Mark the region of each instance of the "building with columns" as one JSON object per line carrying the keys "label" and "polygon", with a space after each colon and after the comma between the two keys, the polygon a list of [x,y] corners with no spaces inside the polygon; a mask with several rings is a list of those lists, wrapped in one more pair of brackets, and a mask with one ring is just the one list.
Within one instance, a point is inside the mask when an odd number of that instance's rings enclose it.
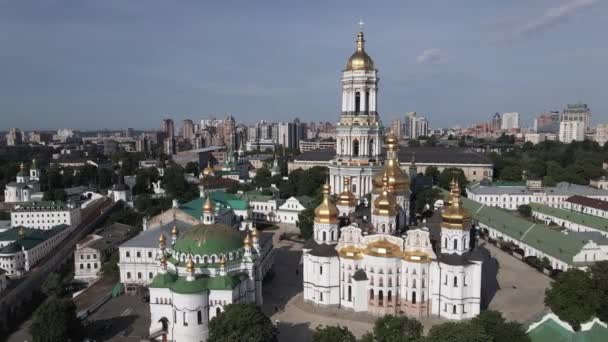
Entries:
{"label": "building with columns", "polygon": [[340,119],[336,128],[336,154],[329,164],[330,182],[331,189],[337,194],[343,191],[344,178],[350,178],[352,192],[359,198],[372,190],[372,179],[375,173],[382,169],[383,159],[382,148],[383,128],[377,110],[378,72],[371,57],[366,53],[364,36],[363,32],[359,32],[356,41],[356,50],[348,60],[341,79],[342,91],[342,102]]}
{"label": "building with columns", "polygon": [[366,312],[376,315],[405,315],[418,318],[437,316],[457,320],[470,319],[480,312],[482,300],[482,266],[487,257],[480,249],[472,247],[471,213],[463,207],[459,185],[453,180],[447,206],[442,209],[440,222],[431,229],[425,224],[405,230],[398,223],[399,203],[386,174],[382,178],[382,190],[375,195],[370,208],[359,208],[345,220],[339,216],[343,210],[332,201],[328,184],[323,189],[324,197],[322,202],[315,210],[313,237],[303,247],[303,276],[304,300],[317,306],[333,307],[356,312]]}

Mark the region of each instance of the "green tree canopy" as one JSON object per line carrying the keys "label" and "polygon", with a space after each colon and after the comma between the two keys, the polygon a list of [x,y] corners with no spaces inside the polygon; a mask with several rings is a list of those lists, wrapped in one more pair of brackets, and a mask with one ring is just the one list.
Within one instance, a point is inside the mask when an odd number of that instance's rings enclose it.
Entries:
{"label": "green tree canopy", "polygon": [[209,323],[209,342],[277,342],[277,330],[268,317],[264,315],[260,309],[256,305],[242,304],[231,304],[226,306],[224,311],[214,318]]}
{"label": "green tree canopy", "polygon": [[271,184],[271,173],[269,169],[265,167],[263,167],[256,170],[256,174],[254,177],[253,182],[256,187],[260,187],[265,188],[270,186]]}
{"label": "green tree canopy", "polygon": [[80,341],[83,332],[83,328],[81,322],[76,315],[76,307],[70,299],[61,299],[56,297],[52,297],[37,308],[33,315],[32,323],[29,329],[33,342],[68,341]]}
{"label": "green tree canopy", "polygon": [[373,337],[375,342],[404,342],[417,341],[422,337],[423,331],[423,327],[421,323],[415,319],[404,316],[399,316],[387,315],[376,320],[373,331]]}
{"label": "green tree canopy", "polygon": [[326,326],[322,327],[317,327],[313,335],[312,342],[356,342],[356,338],[346,327],[338,326]]}
{"label": "green tree canopy", "polygon": [[60,296],[63,292],[63,284],[62,280],[61,275],[56,272],[50,272],[41,287],[42,292],[48,296]]}
{"label": "green tree canopy", "polygon": [[593,282],[595,288],[599,291],[600,295],[599,306],[597,310],[597,317],[604,322],[608,322],[608,261],[600,261],[592,265],[590,269],[591,275]]}
{"label": "green tree canopy", "polygon": [[580,327],[580,323],[583,323],[594,317],[600,306],[601,292],[594,286],[590,273],[577,269],[571,269],[560,274],[557,278],[545,292],[545,304],[562,320],[568,322],[577,331]]}
{"label": "green tree canopy", "polygon": [[522,216],[528,218],[532,216],[532,210],[530,206],[528,205],[520,205],[517,210]]}
{"label": "green tree canopy", "polygon": [[522,324],[514,321],[510,322],[506,322],[501,313],[496,311],[486,310],[488,311],[483,311],[477,316],[471,320],[471,324],[479,326],[492,338],[487,341],[489,342],[528,342],[529,338]]}
{"label": "green tree canopy", "polygon": [[426,168],[424,175],[427,176],[432,177],[433,181],[433,184],[436,184],[439,178],[440,174],[440,172],[438,168],[434,166],[430,166]]}
{"label": "green tree canopy", "polygon": [[431,328],[425,342],[485,342],[492,341],[492,337],[488,334],[487,334],[482,325],[478,324],[474,324],[471,322],[448,322],[442,324],[436,325]]}
{"label": "green tree canopy", "polygon": [[454,177],[460,186],[461,191],[465,192],[465,188],[468,183],[468,181],[462,169],[458,168],[445,168],[441,173],[438,179],[438,186],[448,191],[450,187],[450,183]]}

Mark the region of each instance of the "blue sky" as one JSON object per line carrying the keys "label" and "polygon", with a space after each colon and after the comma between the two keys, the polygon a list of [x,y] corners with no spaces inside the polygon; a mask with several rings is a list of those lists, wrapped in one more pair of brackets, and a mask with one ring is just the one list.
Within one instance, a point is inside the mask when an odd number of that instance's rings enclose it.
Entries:
{"label": "blue sky", "polygon": [[410,110],[427,114],[433,127],[470,124],[488,118],[493,112],[519,111],[527,124],[540,111],[560,109],[567,103],[583,101],[591,105],[594,123],[607,121],[608,48],[605,35],[608,24],[608,2],[599,0],[476,0],[324,1],[262,0],[254,1],[78,0],[0,1],[0,128],[45,129],[68,127],[82,129],[157,128],[162,117],[201,119],[213,115],[220,118],[231,112],[239,121],[288,120],[296,116],[303,120],[337,120],[340,102],[339,76],[352,51],[359,19],[363,19],[368,51],[374,59],[380,75],[379,111],[385,122]]}

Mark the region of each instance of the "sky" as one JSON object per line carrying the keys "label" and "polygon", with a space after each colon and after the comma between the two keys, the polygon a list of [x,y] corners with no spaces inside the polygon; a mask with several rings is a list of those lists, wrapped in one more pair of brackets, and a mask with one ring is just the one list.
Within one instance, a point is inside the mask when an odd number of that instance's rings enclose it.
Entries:
{"label": "sky", "polygon": [[27,130],[68,128],[89,129],[159,128],[162,117],[171,117],[176,121],[233,115],[238,122],[287,121],[297,117],[304,121],[337,121],[340,109],[340,75],[349,56],[354,52],[359,20],[363,20],[367,51],[374,60],[380,76],[378,109],[385,124],[409,111],[426,114],[432,127],[466,126],[474,122],[487,121],[494,112],[521,112],[523,124],[529,124],[539,112],[562,109],[567,103],[584,102],[591,106],[593,123],[607,122],[608,47],[605,36],[608,25],[608,0],[430,0],[368,1],[314,0],[203,1],[129,0],[0,0],[0,131],[15,127]]}

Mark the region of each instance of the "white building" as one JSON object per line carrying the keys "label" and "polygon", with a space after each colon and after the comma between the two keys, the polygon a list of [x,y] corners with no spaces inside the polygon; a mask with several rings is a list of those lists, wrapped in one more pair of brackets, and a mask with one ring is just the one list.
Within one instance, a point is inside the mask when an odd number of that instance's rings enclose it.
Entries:
{"label": "white building", "polygon": [[270,254],[272,250],[272,242],[263,246],[254,227],[244,236],[232,227],[214,222],[213,203],[209,200],[204,204],[202,221],[178,237],[172,237],[171,243],[167,244],[164,232],[158,232],[158,246],[153,257],[157,266],[157,273],[149,285],[151,322],[150,327],[150,337],[160,337],[164,340],[190,342],[207,341],[209,333],[209,321],[224,310],[224,306],[235,303],[245,303],[262,305],[262,281],[267,270],[271,267]]}
{"label": "white building", "polygon": [[93,282],[99,277],[101,266],[110,256],[114,251],[118,249],[118,244],[126,239],[128,231],[134,227],[118,223],[115,223],[110,226],[100,229],[93,234],[88,235],[81,241],[77,243],[74,254],[75,272],[74,279],[88,282]]}
{"label": "white building", "polygon": [[61,224],[47,230],[35,229],[20,227],[16,227],[0,233],[0,268],[4,269],[9,277],[15,277],[23,275],[27,272],[41,259],[57,248],[62,241],[70,234],[74,227]]}
{"label": "white building", "polygon": [[16,203],[33,201],[42,199],[43,194],[40,190],[40,186],[39,182],[40,172],[36,165],[36,161],[34,160],[28,174],[23,163],[21,164],[21,168],[16,177],[16,182],[10,182],[5,186],[4,195],[4,201],[8,203]]}
{"label": "white building", "polygon": [[410,139],[417,139],[422,136],[428,136],[429,130],[428,124],[428,120],[424,117],[420,116],[415,112],[411,112],[406,114],[404,128],[406,138],[407,137]]}
{"label": "white building", "polygon": [[605,144],[608,140],[608,124],[598,124],[595,130],[594,141],[598,142],[599,145],[604,146]]}
{"label": "white building", "polygon": [[557,140],[558,136],[556,134],[548,133],[526,133],[524,137],[524,141],[526,142],[530,142],[533,144],[537,144],[546,141],[553,141]]}
{"label": "white building", "polygon": [[81,221],[81,211],[80,207],[72,203],[66,203],[59,201],[42,201],[38,202],[28,202],[17,205],[11,213],[11,227],[21,226],[38,229],[47,230],[61,224],[65,224],[71,226],[78,226]]}
{"label": "white building", "polygon": [[566,143],[570,143],[573,141],[583,141],[585,138],[585,123],[582,121],[561,121],[559,128],[559,141]]}
{"label": "white building", "polygon": [[508,112],[502,114],[501,127],[502,130],[506,130],[509,131],[511,130],[520,128],[520,120],[519,113],[515,112]]}
{"label": "white building", "polygon": [[277,221],[283,223],[296,224],[299,220],[299,214],[303,211],[309,206],[312,201],[312,199],[307,196],[294,197],[292,196],[283,203],[278,207],[276,215]]}
{"label": "white building", "polygon": [[567,104],[566,108],[562,112],[560,117],[560,121],[575,121],[583,123],[583,131],[585,132],[589,129],[590,125],[590,118],[591,114],[590,109],[586,104],[579,102],[575,104]]}
{"label": "white building", "polygon": [[384,177],[383,191],[372,202],[370,223],[354,219],[350,225],[339,228],[339,210],[329,196],[329,187],[325,186],[323,203],[315,209],[314,238],[307,242],[303,249],[304,300],[320,306],[331,306],[358,312],[366,312],[377,315],[400,314],[417,317],[439,316],[456,320],[472,318],[480,312],[483,257],[470,249],[471,214],[462,207],[459,187],[453,183],[449,206],[442,211],[442,221],[438,238],[437,251],[432,248],[430,231],[427,227],[411,228],[404,234],[397,220],[397,200],[389,188],[388,177]]}
{"label": "white building", "polygon": [[[170,238],[170,243],[176,241],[178,237],[190,231],[192,227],[201,223],[204,219],[203,210],[207,198],[198,198],[190,202],[172,208],[150,219],[144,219],[143,231],[133,238],[120,245],[119,250],[119,258],[120,280],[124,287],[126,292],[131,293],[137,292],[142,287],[147,287],[159,270],[157,255],[158,249],[158,237],[161,233]],[[214,222],[232,227],[236,230],[243,226],[239,216],[235,215],[233,209],[228,207],[232,204],[240,208],[242,204],[230,197],[226,201],[221,192],[212,192],[209,197],[213,200],[214,212]],[[264,250],[270,252],[272,248],[271,234],[261,233],[260,242]],[[267,258],[268,262],[271,262],[271,258]]]}
{"label": "white building", "polygon": [[532,202],[555,207],[559,207],[570,197],[574,195],[579,195],[602,200],[608,200],[608,190],[600,189],[593,187],[562,182],[553,187],[544,187],[541,181],[537,180],[528,180],[526,185],[519,185],[499,186],[490,184],[474,183],[466,188],[467,197],[472,200],[488,206],[499,207],[511,210],[515,210],[521,205],[533,203]]}

